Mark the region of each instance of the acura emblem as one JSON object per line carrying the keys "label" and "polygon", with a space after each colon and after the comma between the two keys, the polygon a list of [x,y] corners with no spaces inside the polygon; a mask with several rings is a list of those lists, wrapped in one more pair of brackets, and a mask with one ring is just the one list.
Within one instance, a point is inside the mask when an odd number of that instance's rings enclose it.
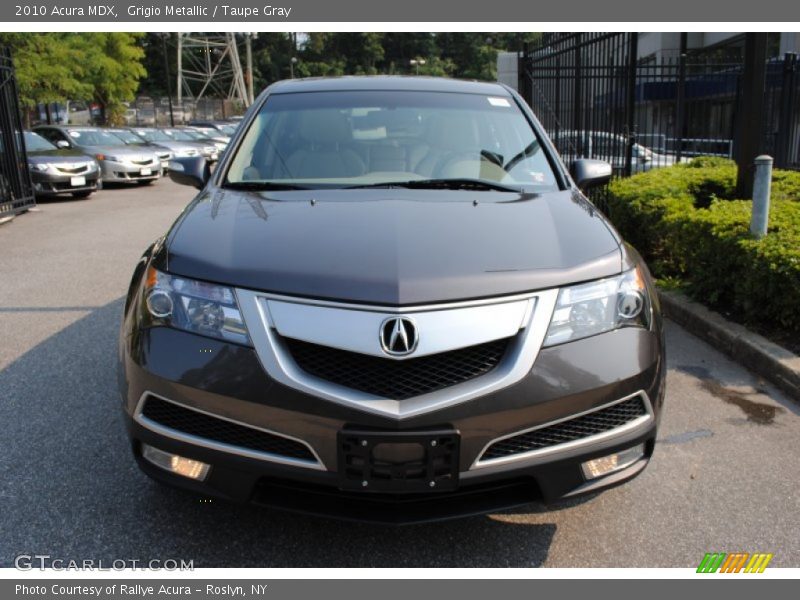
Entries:
{"label": "acura emblem", "polygon": [[416,349],[418,341],[418,335],[415,323],[411,319],[404,317],[391,317],[382,322],[380,333],[381,346],[384,352],[393,356],[401,356],[410,354]]}

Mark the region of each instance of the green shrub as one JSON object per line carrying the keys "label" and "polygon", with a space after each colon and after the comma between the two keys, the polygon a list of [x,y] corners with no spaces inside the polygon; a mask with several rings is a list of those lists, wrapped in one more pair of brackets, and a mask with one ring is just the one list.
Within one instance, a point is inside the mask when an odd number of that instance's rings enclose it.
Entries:
{"label": "green shrub", "polygon": [[736,172],[734,163],[724,159],[703,157],[686,164],[654,170],[626,179],[615,180],[610,187],[609,216],[622,235],[644,255],[657,278],[685,281],[687,291],[698,300],[747,322],[800,333],[800,179],[800,173],[774,170],[769,232],[763,240],[753,239],[749,233],[751,201],[734,199]]}

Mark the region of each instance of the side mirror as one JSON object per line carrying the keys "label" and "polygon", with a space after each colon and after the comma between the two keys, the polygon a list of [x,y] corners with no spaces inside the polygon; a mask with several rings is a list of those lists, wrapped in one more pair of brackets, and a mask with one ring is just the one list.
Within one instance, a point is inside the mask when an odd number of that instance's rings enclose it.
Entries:
{"label": "side mirror", "polygon": [[58,140],[56,143],[57,148],[64,149],[69,149],[70,145],[68,141],[64,140]]}
{"label": "side mirror", "polygon": [[168,166],[170,179],[176,183],[191,186],[201,190],[205,186],[210,177],[210,167],[204,157],[180,157],[170,160]]}
{"label": "side mirror", "polygon": [[572,163],[571,174],[578,188],[584,190],[601,185],[608,182],[612,178],[613,170],[611,164],[605,161],[590,159],[578,159]]}

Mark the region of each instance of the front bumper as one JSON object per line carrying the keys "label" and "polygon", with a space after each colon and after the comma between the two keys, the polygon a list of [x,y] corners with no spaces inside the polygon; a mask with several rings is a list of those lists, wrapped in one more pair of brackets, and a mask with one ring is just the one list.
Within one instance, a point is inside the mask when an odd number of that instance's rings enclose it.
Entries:
{"label": "front bumper", "polygon": [[57,174],[32,170],[31,174],[35,195],[39,197],[58,196],[56,195],[88,192],[92,192],[98,189],[99,170],[94,169],[76,174]]}
{"label": "front bumper", "polygon": [[154,158],[152,161],[144,162],[141,164],[124,161],[112,161],[104,160],[100,161],[102,177],[103,181],[109,183],[126,183],[142,181],[150,181],[160,178],[162,174],[162,163]]}
{"label": "front bumper", "polygon": [[[665,369],[660,334],[639,329],[624,329],[541,350],[531,371],[519,383],[456,405],[400,420],[331,402],[278,383],[267,375],[253,349],[166,328],[133,329],[121,339],[120,387],[133,451],[142,469],[157,480],[208,495],[340,518],[395,523],[421,522],[487,512],[537,501],[551,502],[608,488],[633,478],[643,470],[652,454],[664,391]],[[341,491],[338,469],[338,433],[353,428],[382,432],[417,432],[444,428],[456,431],[460,437],[458,488],[454,491],[404,494]],[[160,428],[140,417],[142,402],[149,394],[182,406],[301,441],[312,449],[315,460],[305,464],[273,459]],[[503,437],[600,409],[632,395],[645,399],[648,415],[631,427],[614,429],[609,434],[501,460],[480,460],[487,447]],[[142,443],[212,465],[210,473],[202,483],[174,475],[150,464],[141,455]],[[587,482],[580,467],[583,462],[643,443],[644,456],[626,468]]]}

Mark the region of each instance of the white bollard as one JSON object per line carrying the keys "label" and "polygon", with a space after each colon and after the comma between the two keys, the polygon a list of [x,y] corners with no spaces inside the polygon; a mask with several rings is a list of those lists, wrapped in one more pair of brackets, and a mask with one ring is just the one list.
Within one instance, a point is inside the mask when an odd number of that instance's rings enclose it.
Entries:
{"label": "white bollard", "polygon": [[767,155],[761,155],[756,158],[754,162],[755,166],[755,175],[753,187],[753,198],[750,231],[753,236],[760,239],[766,235],[768,226],[773,158]]}

